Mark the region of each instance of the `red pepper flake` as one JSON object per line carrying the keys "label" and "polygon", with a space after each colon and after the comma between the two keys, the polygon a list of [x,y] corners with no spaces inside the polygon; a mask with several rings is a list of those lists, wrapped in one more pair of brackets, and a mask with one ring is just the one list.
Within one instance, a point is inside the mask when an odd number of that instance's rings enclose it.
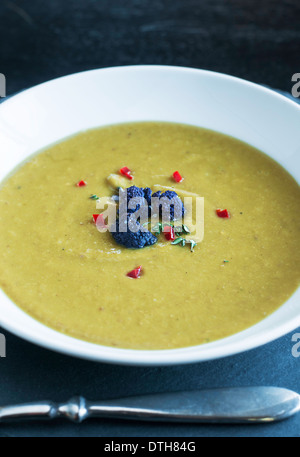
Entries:
{"label": "red pepper flake", "polygon": [[123,167],[119,170],[120,172],[120,174],[124,175],[126,177],[130,180],[134,179],[133,178],[132,173],[131,175],[131,170],[127,167]]}
{"label": "red pepper flake", "polygon": [[173,173],[173,177],[175,181],[179,183],[183,181],[183,178],[178,171],[176,171]]}
{"label": "red pepper flake", "polygon": [[170,226],[166,226],[163,228],[163,232],[165,236],[166,240],[170,241],[174,241],[175,239],[175,232],[174,227]]}
{"label": "red pepper flake", "polygon": [[87,185],[87,183],[83,180],[79,181],[76,185],[78,187],[82,187]]}
{"label": "red pepper flake", "polygon": [[138,266],[138,267],[131,271],[127,273],[127,276],[131,278],[137,279],[140,278],[141,273],[142,269],[142,266]]}
{"label": "red pepper flake", "polygon": [[93,214],[93,217],[94,221],[96,224],[98,228],[107,228],[107,226],[106,226],[103,214]]}
{"label": "red pepper flake", "polygon": [[230,218],[230,214],[227,209],[222,209],[224,210],[218,209],[216,211],[217,216],[221,218]]}

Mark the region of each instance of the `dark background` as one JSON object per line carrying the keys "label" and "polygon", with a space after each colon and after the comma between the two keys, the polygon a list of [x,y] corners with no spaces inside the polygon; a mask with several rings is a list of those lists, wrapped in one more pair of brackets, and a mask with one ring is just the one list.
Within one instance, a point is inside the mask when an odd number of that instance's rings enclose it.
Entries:
{"label": "dark background", "polygon": [[1,0],[0,7],[0,58],[1,72],[6,73],[9,93],[70,73],[101,67],[134,64],[159,64],[188,66],[212,70],[230,74],[256,82],[270,85],[279,89],[290,91],[292,74],[299,70],[300,52],[300,2],[295,0],[69,0]]}
{"label": "dark background", "polygon": [[[135,64],[160,64],[186,66],[223,72],[289,92],[292,86],[291,76],[300,70],[300,0],[183,0],[54,0],[46,2],[39,0],[0,1],[0,72],[6,75],[8,95],[44,81],[71,73],[100,67]],[[220,360],[185,366],[148,368],[114,366],[79,360],[43,349],[23,341],[2,329],[7,339],[7,358],[0,358],[0,404],[46,399],[64,401],[78,392],[90,399],[105,399],[135,394],[236,385],[277,385],[300,391],[300,359],[292,356],[292,335],[300,329],[260,348]],[[300,414],[292,418],[275,424],[244,426],[166,424],[96,420],[77,425],[65,422],[1,424],[0,436],[83,436],[128,437],[141,436],[154,437],[233,436],[300,436]]]}

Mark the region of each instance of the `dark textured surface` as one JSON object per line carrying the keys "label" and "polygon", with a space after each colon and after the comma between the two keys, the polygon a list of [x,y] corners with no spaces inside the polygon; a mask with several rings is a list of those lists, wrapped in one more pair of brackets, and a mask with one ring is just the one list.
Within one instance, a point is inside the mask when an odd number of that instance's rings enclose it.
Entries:
{"label": "dark textured surface", "polygon": [[289,91],[291,86],[291,75],[299,70],[300,30],[299,26],[300,4],[299,0],[183,0],[53,0],[46,2],[39,0],[0,0],[1,25],[0,30],[0,64],[7,77],[9,94],[58,76],[93,68],[132,64],[161,64],[189,66],[223,72]]}
{"label": "dark textured surface", "polygon": [[[300,365],[300,358],[293,357],[291,350],[294,344],[290,338],[296,331],[264,346],[244,353],[218,360],[183,366],[159,367],[122,367],[115,365],[101,364],[72,358],[40,348],[3,331],[7,338],[7,357],[0,359],[0,404],[45,399],[51,399],[55,401],[64,401],[79,393],[89,399],[108,399],[122,396],[226,386],[261,385],[274,385],[300,391],[299,369]],[[145,436],[149,437],[252,436],[300,436],[300,413],[279,423],[258,425],[223,425],[147,423],[135,421],[105,420],[90,420],[79,425],[64,421],[0,424],[0,436],[89,436],[122,437]]]}
{"label": "dark textured surface", "polygon": [[[144,0],[95,0],[9,1],[2,0],[0,6],[0,72],[6,74],[8,94],[56,77],[75,72],[98,67],[133,64],[161,64],[189,66],[223,72],[290,92],[292,74],[299,72],[300,38],[299,18],[300,4],[298,0],[285,1],[267,0],[260,2],[256,0]],[[236,385],[276,385],[300,391],[300,359],[292,356],[292,336],[296,331],[262,347],[224,359],[185,366],[150,368],[123,367],[83,361],[49,351],[26,342],[2,330],[7,340],[7,358],[0,358],[0,404],[37,400],[48,398],[63,402],[77,392],[91,399],[104,399],[136,394]],[[0,436],[95,436],[118,437],[147,436],[151,437],[236,436],[300,436],[300,414],[290,419],[274,424],[243,426],[166,424],[96,420],[76,425],[65,422],[1,424]]]}

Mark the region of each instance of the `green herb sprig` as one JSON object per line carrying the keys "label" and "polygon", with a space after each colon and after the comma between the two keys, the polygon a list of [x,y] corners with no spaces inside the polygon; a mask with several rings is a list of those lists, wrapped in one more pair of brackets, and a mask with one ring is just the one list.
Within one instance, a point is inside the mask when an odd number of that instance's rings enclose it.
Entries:
{"label": "green herb sprig", "polygon": [[193,252],[194,252],[194,247],[198,244],[193,240],[186,240],[187,243],[190,244],[190,251]]}
{"label": "green herb sprig", "polygon": [[180,226],[176,226],[172,223],[164,224],[160,222],[157,222],[151,229],[151,230],[156,236],[160,235],[163,231],[165,227],[168,227],[173,226],[176,237],[177,238],[175,240],[170,243],[173,245],[179,245],[183,247],[186,245],[190,245],[190,251],[194,253],[194,249],[197,245],[197,243],[193,240],[188,240],[183,237],[183,236],[191,233],[190,229],[184,224]]}
{"label": "green herb sprig", "polygon": [[180,245],[184,246],[186,241],[184,238],[180,237],[177,238],[170,244],[175,245],[182,244]]}
{"label": "green herb sprig", "polygon": [[179,236],[170,244],[175,245],[180,245],[184,247],[184,246],[189,244],[190,246],[190,251],[193,252],[194,252],[194,249],[197,244],[194,240],[188,240],[180,236]]}

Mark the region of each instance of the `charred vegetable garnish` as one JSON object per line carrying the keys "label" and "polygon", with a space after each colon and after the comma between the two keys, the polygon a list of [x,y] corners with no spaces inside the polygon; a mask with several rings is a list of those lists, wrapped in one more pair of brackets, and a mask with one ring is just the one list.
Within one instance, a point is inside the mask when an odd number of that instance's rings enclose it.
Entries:
{"label": "charred vegetable garnish", "polygon": [[[167,191],[163,193],[159,191],[152,194],[151,188],[140,188],[136,186],[132,186],[123,190],[124,194],[120,193],[118,218],[111,231],[113,237],[117,243],[129,248],[133,248],[137,249],[152,245],[156,243],[161,232],[164,232],[165,238],[169,241],[175,240],[175,232],[174,227],[170,223],[177,218],[181,219],[185,211],[184,206],[175,191]],[[169,225],[159,222],[149,231],[147,227],[150,222],[144,222],[140,223],[139,218],[135,218],[135,213],[140,210],[144,210],[144,214],[147,218],[151,216],[152,211],[164,220],[168,221]],[[123,213],[122,199],[126,196],[126,212],[127,213]]]}
{"label": "charred vegetable garnish", "polygon": [[160,191],[155,192],[151,197],[159,200],[157,201],[152,200],[152,208],[157,211],[163,222],[173,221],[177,219],[181,219],[185,213],[185,209],[183,204],[180,198],[175,191],[168,190],[163,193]]}
{"label": "charred vegetable garnish", "polygon": [[131,214],[127,214],[125,221],[123,218],[118,218],[115,223],[111,229],[112,236],[117,243],[124,246],[128,248],[138,249],[153,245],[157,242],[157,237],[154,235],[136,220]]}
{"label": "charred vegetable garnish", "polygon": [[[131,186],[128,188],[118,188],[119,194],[115,200],[119,204],[117,212],[117,218],[115,222],[109,229],[114,240],[119,244],[130,249],[139,249],[153,245],[158,241],[158,237],[163,233],[165,241],[170,241],[172,245],[178,245],[182,246],[189,245],[192,253],[197,242],[186,238],[186,235],[190,234],[190,229],[184,224],[176,225],[176,220],[181,220],[185,213],[185,208],[180,198],[175,191],[170,190],[153,192],[149,187],[143,188],[135,186]],[[103,215],[93,214],[94,222],[104,228],[107,228],[104,219],[102,222]],[[153,215],[161,219],[151,227],[149,218]],[[92,194],[89,199],[98,200],[99,198],[96,194]],[[125,169],[123,174],[130,173]]]}

